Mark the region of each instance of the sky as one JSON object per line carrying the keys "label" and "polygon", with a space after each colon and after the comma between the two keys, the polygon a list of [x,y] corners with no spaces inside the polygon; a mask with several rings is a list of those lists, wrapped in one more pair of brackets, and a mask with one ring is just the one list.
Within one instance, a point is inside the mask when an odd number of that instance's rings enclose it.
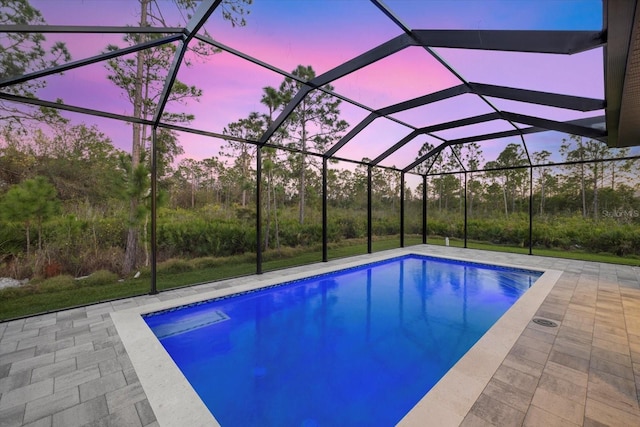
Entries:
{"label": "sky", "polygon": [[[401,30],[368,0],[253,0],[245,27],[231,27],[216,11],[205,27],[215,40],[289,73],[299,64],[310,65],[320,74],[400,34]],[[387,0],[386,5],[411,29],[460,29],[599,30],[602,26],[601,1],[587,0]],[[468,81],[598,98],[603,99],[602,49],[597,49],[569,56],[446,49],[434,49],[435,53]],[[181,66],[178,78],[203,90],[200,100],[179,108],[196,116],[190,127],[221,133],[226,125],[245,117],[252,111],[267,112],[260,102],[263,87],[280,85],[283,76],[226,53],[220,53],[204,59],[191,58],[191,67]],[[336,92],[359,103],[378,108],[458,85],[460,81],[423,48],[411,47],[333,82]],[[48,78],[48,87],[38,95],[47,100],[63,99],[65,103],[120,114],[131,114],[132,108],[125,96],[108,80],[105,64],[100,63]],[[135,0],[31,0],[32,5],[41,11],[47,23],[56,25],[130,25],[138,20]],[[487,104],[474,95],[462,96],[395,114],[394,119],[419,127],[492,112]],[[381,117],[338,152],[339,156],[353,159],[372,158],[409,133],[412,129]],[[48,35],[48,41],[65,40],[75,60],[99,54],[110,44],[124,45],[119,35]],[[488,100],[499,109],[557,120],[567,120],[600,115],[603,111],[582,113],[497,99]],[[200,159],[217,155],[223,141],[181,133],[180,138],[186,157]],[[129,149],[131,131],[129,125],[91,117],[64,113],[73,120],[95,123],[121,148]],[[438,136],[448,139],[513,129],[507,122],[499,120],[463,128],[439,132]],[[426,136],[413,141],[382,164],[403,167],[415,159],[417,151],[424,142],[438,142]],[[556,152],[564,135],[552,132],[526,137],[532,146]],[[342,117],[353,127],[368,114],[367,110],[342,102]],[[182,20],[171,0],[157,0],[160,10],[169,24],[178,26]],[[492,160],[508,141],[484,142],[486,160]]]}

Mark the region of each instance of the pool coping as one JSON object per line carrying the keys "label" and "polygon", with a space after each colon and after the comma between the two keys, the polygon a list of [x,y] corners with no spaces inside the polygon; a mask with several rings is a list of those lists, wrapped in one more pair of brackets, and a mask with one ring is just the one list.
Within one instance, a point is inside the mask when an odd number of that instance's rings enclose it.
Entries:
{"label": "pool coping", "polygon": [[[252,290],[384,260],[404,255],[414,254],[477,263],[477,260],[450,256],[432,255],[418,247],[397,249],[361,256],[352,261],[341,261],[305,266],[304,271],[261,280],[256,277],[253,283],[236,284],[231,287],[150,304],[112,313],[111,317],[158,421],[161,426],[205,425],[220,426],[218,422],[207,408],[145,322],[142,315],[178,306]],[[400,426],[422,426],[425,418],[439,426],[458,426],[466,415],[561,275],[561,271],[497,262],[479,262],[484,264],[537,271],[544,273],[529,290],[524,294],[419,402],[400,422]]]}

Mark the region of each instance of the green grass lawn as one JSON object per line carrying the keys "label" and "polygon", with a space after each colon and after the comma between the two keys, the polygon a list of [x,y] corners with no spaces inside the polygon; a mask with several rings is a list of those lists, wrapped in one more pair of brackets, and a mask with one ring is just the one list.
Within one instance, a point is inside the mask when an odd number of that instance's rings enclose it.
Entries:
{"label": "green grass lawn", "polygon": [[[532,255],[588,261],[636,266],[640,266],[640,259],[633,257],[622,257],[611,254],[598,254],[575,250],[547,249],[534,247],[532,251]],[[467,248],[474,249],[523,254],[529,254],[529,247],[520,247],[499,245],[488,243],[468,241]],[[428,244],[440,245],[445,246],[444,238],[436,237],[429,237]],[[455,247],[464,247],[464,241],[460,239],[450,239],[450,246]]]}
{"label": "green grass lawn", "polygon": [[[148,273],[137,279],[130,279],[100,285],[88,286],[77,280],[73,285],[59,286],[50,281],[35,282],[25,287],[0,290],[0,320],[4,320],[98,302],[144,294],[150,292],[150,282]],[[181,260],[159,264],[157,278],[157,289],[161,290],[252,274],[256,271],[255,257],[252,253],[238,256],[221,259],[210,259],[186,261]],[[283,250],[279,256],[274,250],[266,254],[263,264],[263,272],[322,261],[322,250],[316,248],[308,250]],[[573,251],[534,249],[533,255],[640,266],[640,260],[636,258],[624,258],[608,254],[596,254]],[[363,254],[367,253],[367,243],[364,238],[337,245],[331,245],[328,252],[329,258],[333,259]],[[524,254],[528,254],[528,248],[495,245],[478,242],[468,242],[468,248]],[[372,248],[374,252],[400,247],[399,237],[390,237],[373,240]],[[420,236],[406,236],[405,247],[422,243]],[[444,238],[430,237],[427,243],[437,245],[444,245]],[[450,246],[463,247],[463,240],[450,239]]]}

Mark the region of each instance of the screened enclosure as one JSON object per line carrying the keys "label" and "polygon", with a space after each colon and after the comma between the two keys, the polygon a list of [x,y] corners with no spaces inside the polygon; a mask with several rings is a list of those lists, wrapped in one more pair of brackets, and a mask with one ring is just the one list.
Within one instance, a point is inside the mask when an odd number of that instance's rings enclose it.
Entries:
{"label": "screened enclosure", "polygon": [[[25,281],[20,287],[0,291],[16,301],[17,310],[0,314],[4,318],[47,310],[52,299],[59,308],[359,254],[426,243],[557,256],[604,255],[611,262],[640,263],[640,201],[638,173],[640,135],[638,81],[639,8],[636,1],[429,1],[123,0],[5,0],[1,4],[0,113],[2,120],[0,143],[0,276]],[[59,296],[72,292],[77,300]]]}

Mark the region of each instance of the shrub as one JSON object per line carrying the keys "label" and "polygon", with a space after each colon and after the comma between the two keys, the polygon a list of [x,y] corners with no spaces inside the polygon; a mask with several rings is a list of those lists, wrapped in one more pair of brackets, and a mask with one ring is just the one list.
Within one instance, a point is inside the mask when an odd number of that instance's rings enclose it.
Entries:
{"label": "shrub", "polygon": [[11,222],[0,221],[0,246],[3,256],[10,254],[13,255],[17,255],[26,248],[25,233],[22,224]]}
{"label": "shrub", "polygon": [[251,251],[255,251],[255,228],[234,220],[226,221],[206,221],[202,219],[194,219],[187,222],[167,222],[158,225],[158,241],[159,249],[170,256],[189,256],[193,257],[214,256],[228,256]]}
{"label": "shrub", "polygon": [[39,293],[41,288],[37,285],[30,282],[29,284],[17,287],[12,287],[0,289],[0,300],[8,300],[12,298],[16,298],[27,295]]}
{"label": "shrub", "polygon": [[398,219],[394,218],[385,217],[373,221],[372,226],[372,233],[378,236],[391,235],[395,235],[399,233],[399,223]]}
{"label": "shrub", "polygon": [[322,224],[317,222],[301,224],[295,219],[283,219],[280,224],[280,242],[282,246],[289,246],[293,247],[304,246],[309,246],[315,243],[321,242],[322,238]]}
{"label": "shrub", "polygon": [[110,271],[106,270],[98,270],[87,277],[80,282],[84,285],[91,286],[98,286],[116,283],[118,279],[118,275]]}
{"label": "shrub", "polygon": [[190,263],[184,260],[180,259],[170,259],[157,265],[157,273],[173,274],[180,273],[191,271],[195,268]]}
{"label": "shrub", "polygon": [[364,222],[360,216],[360,218],[356,217],[343,217],[337,220],[339,231],[342,238],[349,239],[363,237],[366,233],[366,216]]}
{"label": "shrub", "polygon": [[431,235],[443,236],[447,236],[448,232],[448,225],[444,221],[436,219],[430,219],[428,218],[427,222],[427,226],[428,234]]}
{"label": "shrub", "polygon": [[56,292],[61,290],[65,290],[72,289],[78,286],[80,284],[72,276],[67,274],[64,274],[53,277],[44,280],[38,284],[39,288],[44,292]]}
{"label": "shrub", "polygon": [[202,257],[200,258],[196,258],[190,261],[190,264],[196,269],[205,269],[217,267],[221,265],[223,261],[219,258],[211,257]]}
{"label": "shrub", "polygon": [[278,250],[274,249],[264,252],[263,257],[263,261],[270,261],[280,259],[291,258],[296,256],[304,252],[304,251],[299,248],[287,247],[282,247]]}

